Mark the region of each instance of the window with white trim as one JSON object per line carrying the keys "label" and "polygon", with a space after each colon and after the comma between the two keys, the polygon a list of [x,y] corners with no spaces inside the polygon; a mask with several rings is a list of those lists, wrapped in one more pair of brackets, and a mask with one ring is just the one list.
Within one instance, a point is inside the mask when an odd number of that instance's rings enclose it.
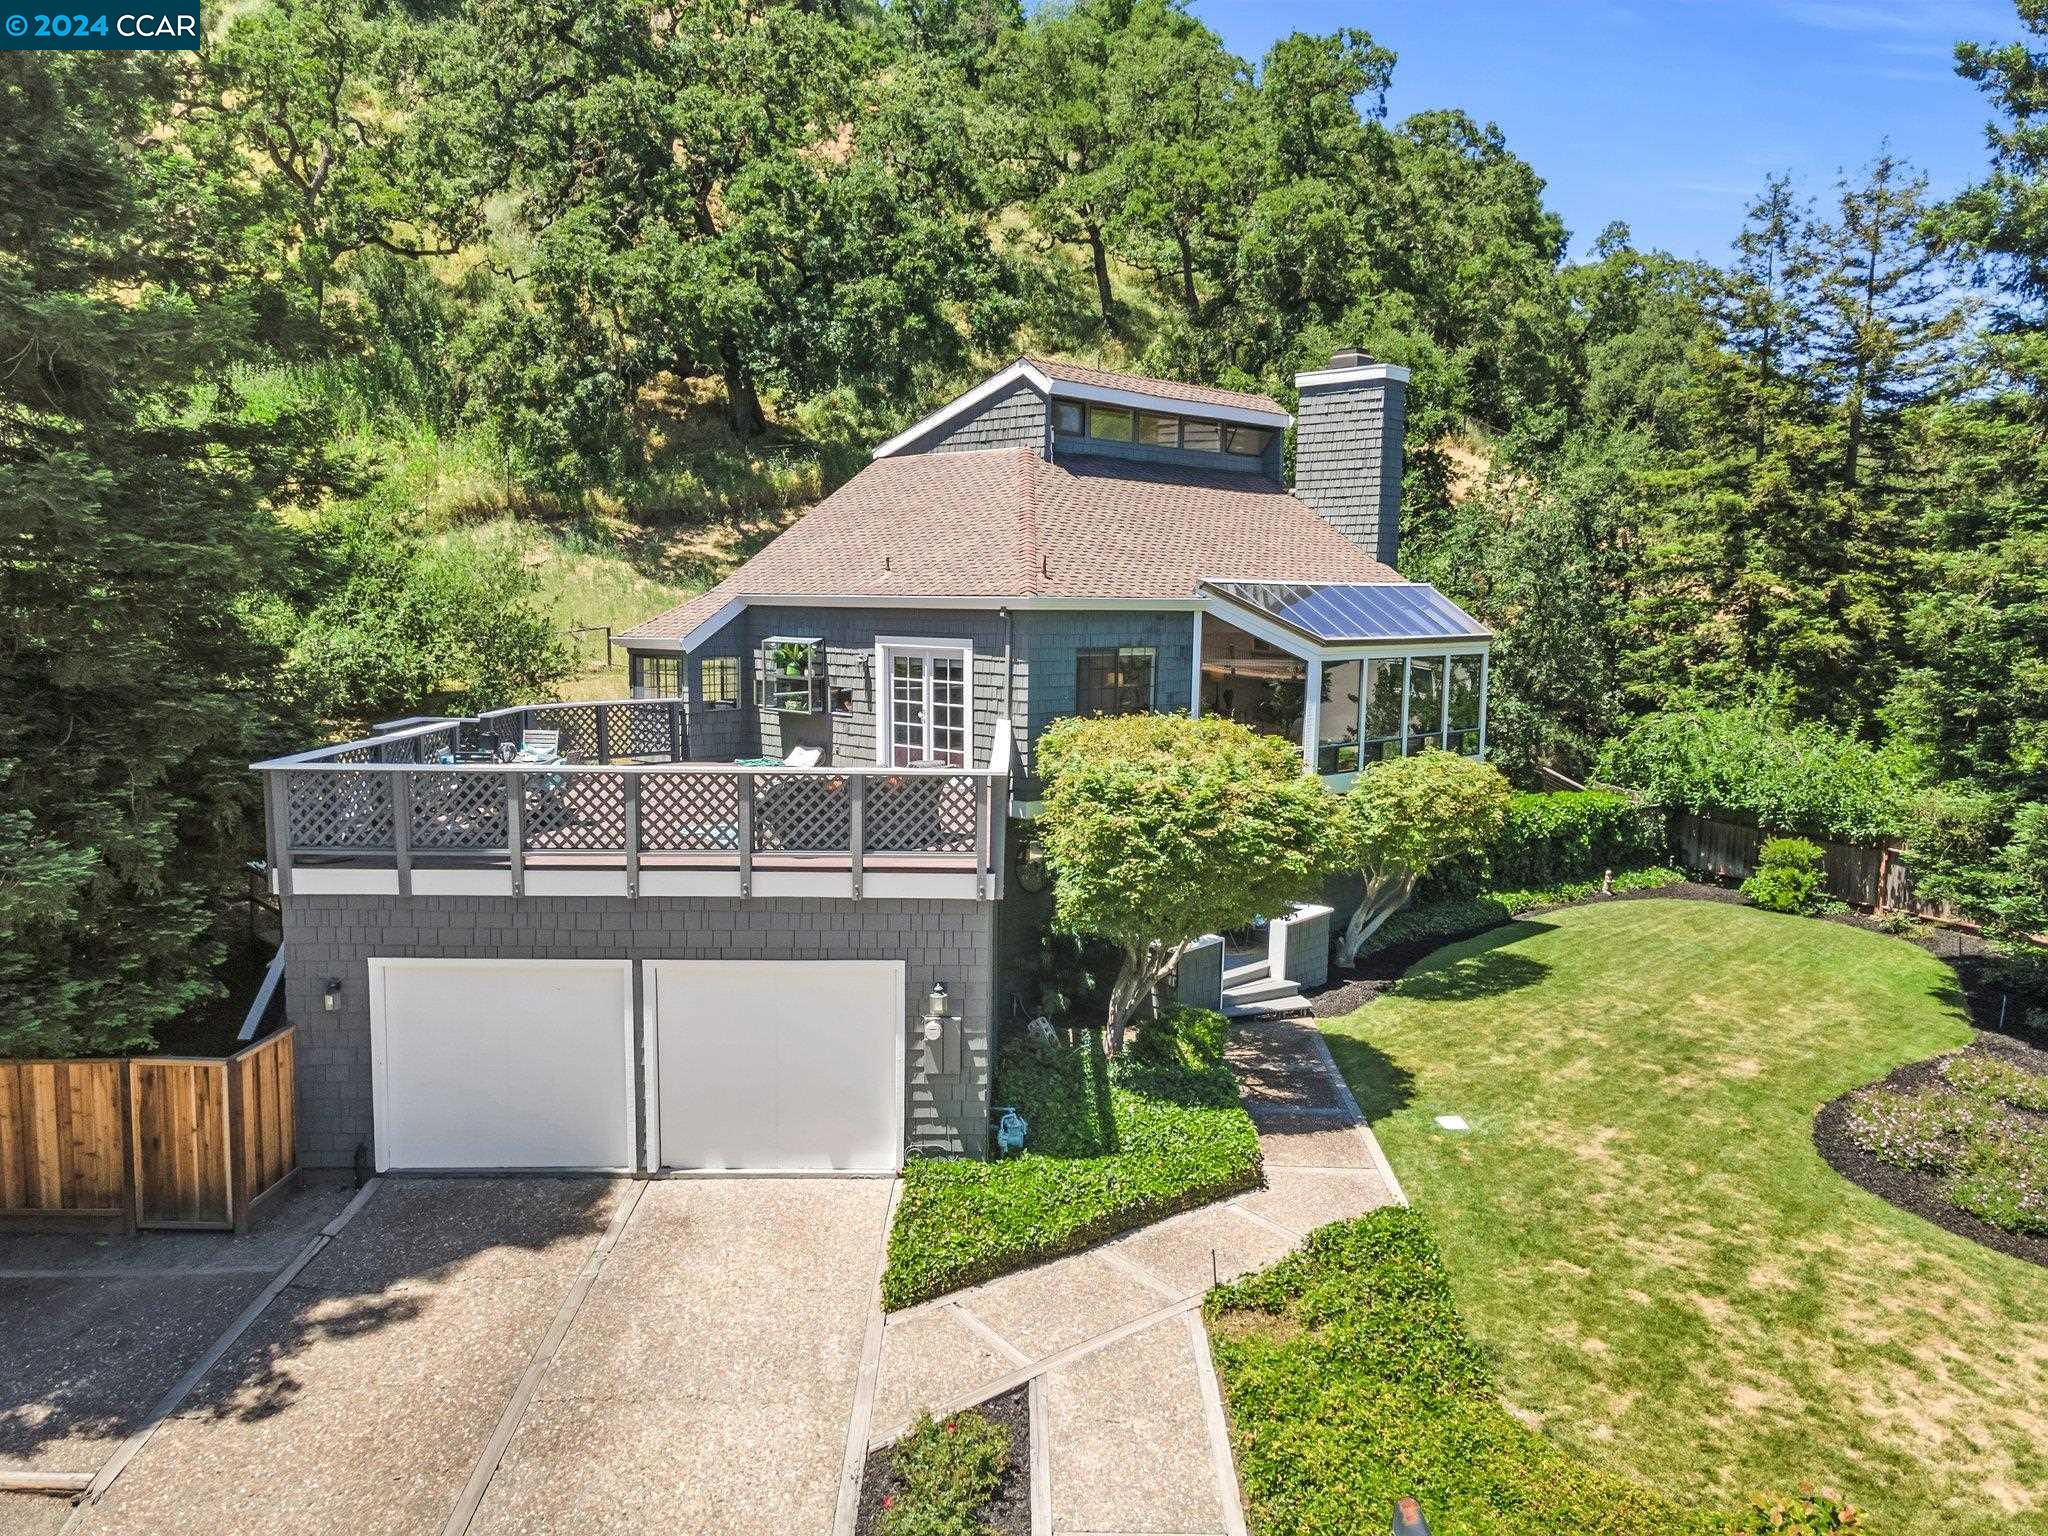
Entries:
{"label": "window with white trim", "polygon": [[878,732],[878,762],[895,767],[971,767],[972,744],[971,647],[961,642],[884,641],[879,647],[885,706]]}

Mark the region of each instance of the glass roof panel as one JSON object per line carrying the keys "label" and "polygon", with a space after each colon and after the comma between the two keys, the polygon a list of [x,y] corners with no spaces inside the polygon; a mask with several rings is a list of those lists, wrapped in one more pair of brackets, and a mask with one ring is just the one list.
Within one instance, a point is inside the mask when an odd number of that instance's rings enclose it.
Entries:
{"label": "glass roof panel", "polygon": [[1299,583],[1219,581],[1206,584],[1216,592],[1322,644],[1487,638],[1489,631],[1427,583]]}

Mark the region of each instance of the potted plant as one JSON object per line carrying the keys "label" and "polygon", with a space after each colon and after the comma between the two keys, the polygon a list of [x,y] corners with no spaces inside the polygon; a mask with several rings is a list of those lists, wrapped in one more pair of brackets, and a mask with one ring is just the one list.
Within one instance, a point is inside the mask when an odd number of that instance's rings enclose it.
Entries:
{"label": "potted plant", "polygon": [[798,642],[784,642],[776,646],[772,658],[775,665],[784,676],[794,678],[803,676],[808,669],[811,647]]}

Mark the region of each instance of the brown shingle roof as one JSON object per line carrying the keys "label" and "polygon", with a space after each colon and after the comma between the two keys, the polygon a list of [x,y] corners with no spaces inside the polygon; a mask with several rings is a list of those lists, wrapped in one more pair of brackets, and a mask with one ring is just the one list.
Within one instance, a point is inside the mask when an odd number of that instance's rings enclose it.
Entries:
{"label": "brown shingle roof", "polygon": [[1284,407],[1266,396],[1094,368],[1027,354],[1023,360],[1050,377],[1077,384],[1124,390],[1193,404],[1223,406],[1287,414]]}
{"label": "brown shingle roof", "polygon": [[1286,490],[1252,474],[1204,471],[1079,456],[1048,462],[1029,448],[906,456],[875,460],[714,589],[627,632],[625,638],[675,637],[689,632],[735,597],[758,594],[874,597],[1190,597],[1201,578],[1376,582],[1402,579],[1338,533]]}

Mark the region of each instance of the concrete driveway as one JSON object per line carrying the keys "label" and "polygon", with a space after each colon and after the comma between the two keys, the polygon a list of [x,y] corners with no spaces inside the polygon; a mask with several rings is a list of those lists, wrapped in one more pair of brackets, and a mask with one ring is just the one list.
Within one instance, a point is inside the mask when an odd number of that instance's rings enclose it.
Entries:
{"label": "concrete driveway", "polygon": [[427,1533],[562,1531],[786,1532],[831,1531],[875,1294],[891,1185],[885,1180],[677,1180],[529,1179],[388,1180],[232,1347],[94,1505],[77,1509],[70,1532]]}

